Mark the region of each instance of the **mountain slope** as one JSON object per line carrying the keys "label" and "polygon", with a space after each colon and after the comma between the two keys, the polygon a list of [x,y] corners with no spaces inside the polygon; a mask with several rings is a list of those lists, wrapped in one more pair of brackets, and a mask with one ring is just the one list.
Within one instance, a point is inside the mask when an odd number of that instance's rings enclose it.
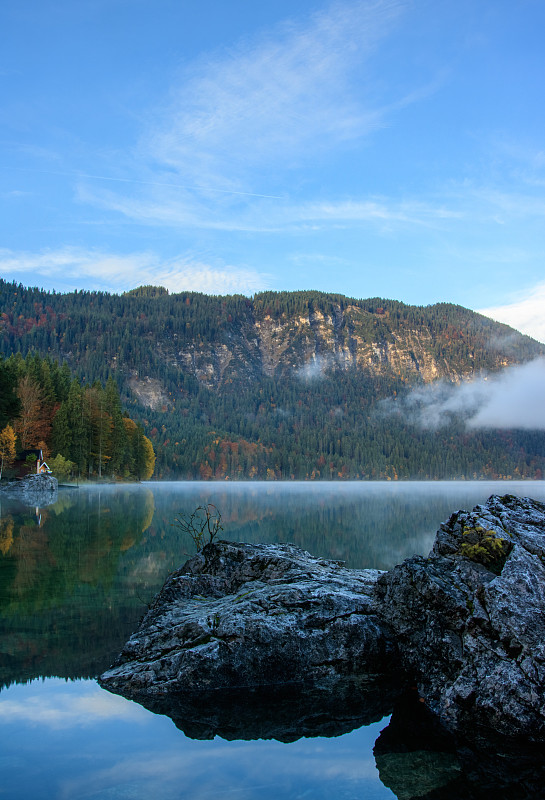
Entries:
{"label": "mountain slope", "polygon": [[60,295],[0,281],[0,353],[37,351],[68,363],[74,372],[89,381],[115,376],[133,416],[140,415],[158,453],[158,475],[209,478],[331,478],[521,476],[535,477],[543,467],[543,433],[468,431],[459,420],[437,433],[377,413],[379,401],[440,379],[455,382],[545,355],[545,346],[467,309],[446,303],[422,308],[382,299],[359,300],[319,292],[261,293],[252,298],[239,296],[213,297],[196,293],[170,294],[158,287],[143,287],[121,296],[84,292]]}

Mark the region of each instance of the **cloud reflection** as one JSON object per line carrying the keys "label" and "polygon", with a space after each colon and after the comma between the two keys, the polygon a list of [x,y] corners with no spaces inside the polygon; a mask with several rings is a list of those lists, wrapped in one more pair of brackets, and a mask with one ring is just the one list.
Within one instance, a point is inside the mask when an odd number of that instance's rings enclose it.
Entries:
{"label": "cloud reflection", "polygon": [[[146,798],[155,795],[165,799],[189,797],[193,800],[210,800],[217,797],[227,797],[242,800],[274,798],[281,796],[299,796],[303,793],[314,798],[324,798],[349,787],[351,792],[364,790],[363,794],[369,798],[389,795],[380,782],[370,751],[381,722],[337,740],[303,740],[289,745],[273,742],[191,742],[180,734],[179,747],[159,753],[153,752],[153,742],[145,752],[136,752],[112,765],[62,782],[61,798],[125,797]],[[362,738],[369,739],[367,746],[362,745]]]}
{"label": "cloud reflection", "polygon": [[[44,693],[41,689],[41,682],[33,681],[19,699],[17,687],[12,687],[6,694],[5,698],[0,697],[0,724],[23,723],[55,729],[74,727],[84,727],[109,721],[145,722],[149,714],[137,704],[120,697],[112,695],[101,689],[95,683],[79,681],[68,684],[61,680],[48,682],[58,684],[54,689]],[[37,685],[35,693],[28,690],[33,684]]]}

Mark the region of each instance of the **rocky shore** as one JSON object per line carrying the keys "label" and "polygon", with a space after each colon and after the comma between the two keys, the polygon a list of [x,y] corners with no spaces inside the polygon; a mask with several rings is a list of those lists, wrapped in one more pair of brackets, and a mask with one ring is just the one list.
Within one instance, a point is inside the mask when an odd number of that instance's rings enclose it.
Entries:
{"label": "rocky shore", "polygon": [[484,505],[454,514],[440,529],[428,558],[414,557],[384,574],[373,570],[348,570],[338,563],[317,558],[290,545],[210,544],[170,576],[113,666],[98,679],[102,686],[168,715],[189,735],[237,737],[255,720],[260,720],[252,734],[290,740],[298,735],[324,735],[324,730],[338,724],[339,732],[379,718],[402,706],[408,691],[455,749],[463,741],[477,747],[495,741],[494,752],[531,752],[545,743],[545,505],[526,498],[492,496]]}
{"label": "rocky shore", "polygon": [[57,500],[58,488],[58,482],[56,478],[50,475],[29,475],[20,480],[5,482],[7,483],[0,483],[0,494],[7,498],[19,500],[26,505],[43,507],[52,504]]}

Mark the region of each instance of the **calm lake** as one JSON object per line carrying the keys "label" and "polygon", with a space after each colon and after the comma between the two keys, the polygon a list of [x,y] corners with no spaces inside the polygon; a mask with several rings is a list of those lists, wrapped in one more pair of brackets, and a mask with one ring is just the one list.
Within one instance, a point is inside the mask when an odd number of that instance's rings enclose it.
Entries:
{"label": "calm lake", "polygon": [[138,705],[101,690],[93,678],[106,668],[136,626],[149,600],[158,591],[168,573],[192,554],[191,540],[183,538],[172,524],[175,516],[210,501],[221,511],[226,540],[291,542],[319,556],[345,560],[348,566],[386,569],[414,554],[427,554],[439,525],[454,511],[485,501],[490,494],[512,493],[545,501],[545,483],[360,483],[354,484],[156,483],[134,486],[108,486],[61,490],[56,504],[40,510],[0,499],[0,797],[25,799],[172,798],[252,800],[274,798],[396,798],[438,797],[453,775],[450,766],[430,768],[422,785],[422,769],[413,775],[405,760],[376,763],[372,748],[388,717],[342,735],[301,738],[288,744],[273,740],[194,740],[186,737],[167,717],[154,715]]}

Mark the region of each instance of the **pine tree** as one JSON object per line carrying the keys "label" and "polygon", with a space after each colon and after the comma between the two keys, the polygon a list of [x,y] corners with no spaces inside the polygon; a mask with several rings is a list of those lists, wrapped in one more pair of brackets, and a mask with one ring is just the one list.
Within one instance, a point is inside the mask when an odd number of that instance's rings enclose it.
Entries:
{"label": "pine tree", "polygon": [[141,425],[137,425],[132,438],[132,446],[134,469],[134,474],[137,480],[142,480],[146,470],[146,453],[144,443],[145,436]]}
{"label": "pine tree", "polygon": [[77,379],[74,379],[70,387],[67,402],[67,406],[68,424],[72,433],[72,440],[69,454],[63,454],[76,464],[80,476],[87,471],[89,450],[89,429],[88,418],[86,414],[84,392]]}
{"label": "pine tree", "polygon": [[101,478],[103,473],[103,468],[106,462],[110,458],[109,451],[109,440],[113,425],[111,417],[107,410],[107,404],[104,390],[99,382],[96,382],[86,393],[89,412],[89,420],[91,440],[92,444],[90,450],[90,454],[96,458],[98,476]]}
{"label": "pine tree", "polygon": [[70,424],[69,415],[69,406],[67,401],[63,401],[53,419],[51,437],[52,451],[57,454],[61,454],[65,457],[72,452],[73,432]]}
{"label": "pine tree", "polygon": [[129,446],[126,428],[124,424],[118,387],[114,379],[111,376],[106,383],[105,392],[106,404],[111,417],[112,425],[109,443],[109,472],[113,475],[117,475],[121,474],[122,466],[127,458],[127,451]]}
{"label": "pine tree", "polygon": [[13,364],[4,362],[0,355],[0,427],[4,427],[9,422],[15,419],[19,413],[20,405],[16,392],[17,382],[17,377]]}

